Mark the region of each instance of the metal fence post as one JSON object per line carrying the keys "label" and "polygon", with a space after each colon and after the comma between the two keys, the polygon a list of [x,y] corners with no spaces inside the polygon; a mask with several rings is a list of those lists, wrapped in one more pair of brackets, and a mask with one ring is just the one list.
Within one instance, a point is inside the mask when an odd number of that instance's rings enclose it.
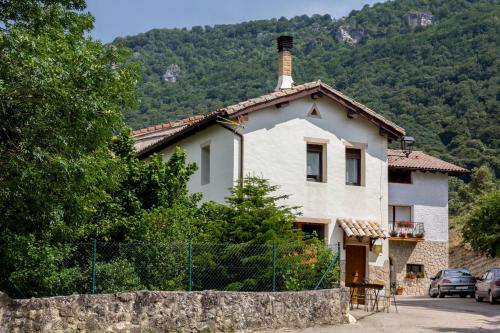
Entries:
{"label": "metal fence post", "polygon": [[192,240],[189,240],[188,245],[188,291],[192,291]]}
{"label": "metal fence post", "polygon": [[91,266],[92,264],[91,271],[92,277],[91,279],[92,283],[91,290],[92,294],[95,294],[96,288],[96,240],[94,239],[92,239],[92,261]]}
{"label": "metal fence post", "polygon": [[272,252],[272,271],[273,269],[272,276],[272,290],[273,292],[276,291],[276,245],[273,241]]}
{"label": "metal fence post", "polygon": [[328,265],[326,270],[316,285],[314,289],[315,290],[319,289],[320,286],[323,281],[326,277],[327,275],[330,271],[334,264],[339,264],[340,262],[340,242],[338,242],[337,247],[337,255],[333,256]]}

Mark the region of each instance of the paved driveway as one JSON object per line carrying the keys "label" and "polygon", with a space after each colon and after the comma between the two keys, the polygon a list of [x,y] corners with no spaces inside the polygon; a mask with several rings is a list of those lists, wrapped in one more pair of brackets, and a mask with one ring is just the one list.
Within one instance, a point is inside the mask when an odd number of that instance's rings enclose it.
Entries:
{"label": "paved driveway", "polygon": [[[281,332],[322,333],[332,332],[333,333],[356,332],[366,333],[375,332],[457,332],[461,333],[470,332],[477,332],[500,333],[500,305],[491,305],[487,303],[476,303],[474,299],[447,297],[443,299],[433,299],[426,297],[398,297],[398,313],[395,313],[393,306],[390,313],[376,313],[360,319],[356,324],[313,328],[299,331],[285,330]],[[366,314],[359,310],[354,314],[357,316]]]}

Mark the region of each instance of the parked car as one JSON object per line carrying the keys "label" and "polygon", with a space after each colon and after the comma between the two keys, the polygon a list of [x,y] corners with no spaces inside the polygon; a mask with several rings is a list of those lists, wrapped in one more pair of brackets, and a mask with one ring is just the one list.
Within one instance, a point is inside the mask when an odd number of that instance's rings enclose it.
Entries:
{"label": "parked car", "polygon": [[475,287],[475,298],[477,302],[481,302],[484,298],[488,298],[488,301],[492,304],[496,303],[500,298],[500,268],[493,268],[482,275],[477,281]]}
{"label": "parked car", "polygon": [[465,269],[458,268],[456,269],[448,269],[439,271],[434,277],[431,277],[431,283],[429,289],[429,296],[434,298],[437,297],[443,298],[447,295],[458,295],[461,297],[465,297],[469,295],[474,298],[475,292],[475,288],[476,278],[471,275],[469,271]]}

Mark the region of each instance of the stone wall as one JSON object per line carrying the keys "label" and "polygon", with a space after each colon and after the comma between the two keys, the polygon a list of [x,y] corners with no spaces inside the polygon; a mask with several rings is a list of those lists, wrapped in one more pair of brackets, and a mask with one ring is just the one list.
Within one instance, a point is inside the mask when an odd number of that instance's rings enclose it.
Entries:
{"label": "stone wall", "polygon": [[[444,269],[448,268],[448,242],[430,241],[415,242],[403,241],[395,241],[391,240],[389,247],[389,256],[392,261],[392,266],[393,272],[397,285],[404,288],[403,295],[427,295],[431,277],[435,276],[438,271]],[[406,264],[420,264],[424,266],[424,278],[407,279]]]}
{"label": "stone wall", "polygon": [[478,254],[465,246],[459,245],[451,246],[449,251],[450,267],[465,268],[469,270],[473,276],[479,277],[486,271],[494,267],[500,267],[500,258],[493,258]]}
{"label": "stone wall", "polygon": [[12,300],[0,292],[0,332],[65,332],[72,331],[95,332],[107,331],[120,332],[219,332],[261,329],[286,328],[301,328],[319,325],[348,323],[348,288],[313,291],[264,293],[204,291],[202,292],[145,292],[90,295],[80,295],[20,300]]}
{"label": "stone wall", "polygon": [[384,284],[386,284],[386,288],[389,288],[389,280],[390,270],[389,260],[386,260],[382,266],[368,265],[369,270],[369,274],[368,276],[370,281],[375,282],[380,282],[384,281]]}

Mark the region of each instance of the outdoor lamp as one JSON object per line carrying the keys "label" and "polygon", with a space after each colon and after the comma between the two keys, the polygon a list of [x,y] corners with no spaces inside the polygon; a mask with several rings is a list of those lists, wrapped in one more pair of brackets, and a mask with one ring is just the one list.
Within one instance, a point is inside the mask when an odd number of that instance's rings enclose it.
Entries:
{"label": "outdoor lamp", "polygon": [[408,136],[403,136],[401,139],[401,149],[405,154],[407,158],[411,153],[413,149],[413,144],[414,146],[415,141],[414,137]]}
{"label": "outdoor lamp", "polygon": [[382,244],[374,244],[372,248],[372,250],[375,254],[380,255],[382,252]]}

